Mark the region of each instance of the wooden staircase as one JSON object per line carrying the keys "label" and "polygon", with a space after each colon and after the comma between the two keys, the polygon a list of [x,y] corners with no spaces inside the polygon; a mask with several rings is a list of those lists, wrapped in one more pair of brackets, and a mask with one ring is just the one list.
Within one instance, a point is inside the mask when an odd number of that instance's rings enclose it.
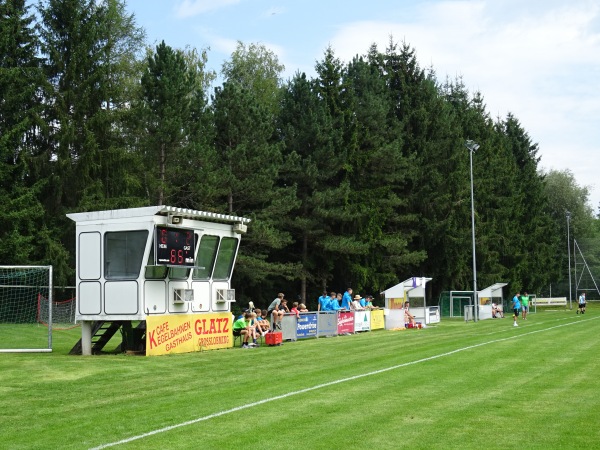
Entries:
{"label": "wooden staircase", "polygon": [[[99,354],[110,340],[121,328],[127,322],[131,325],[131,321],[95,321],[92,328],[92,354]],[[82,340],[80,339],[71,350],[68,354],[75,355],[82,355]],[[123,347],[122,343],[119,347]]]}

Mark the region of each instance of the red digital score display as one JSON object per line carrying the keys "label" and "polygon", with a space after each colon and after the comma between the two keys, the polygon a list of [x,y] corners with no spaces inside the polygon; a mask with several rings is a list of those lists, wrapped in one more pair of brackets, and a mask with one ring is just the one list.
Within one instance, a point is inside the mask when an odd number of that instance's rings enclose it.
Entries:
{"label": "red digital score display", "polygon": [[195,235],[193,230],[163,227],[156,227],[155,245],[156,265],[163,265],[186,266],[194,266],[195,262],[194,253],[195,255]]}

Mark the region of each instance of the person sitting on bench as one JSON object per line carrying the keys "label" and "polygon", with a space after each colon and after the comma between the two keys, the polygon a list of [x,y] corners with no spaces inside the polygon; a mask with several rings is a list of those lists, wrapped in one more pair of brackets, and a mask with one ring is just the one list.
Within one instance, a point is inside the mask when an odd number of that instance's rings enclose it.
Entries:
{"label": "person sitting on bench", "polygon": [[270,325],[269,321],[262,317],[262,311],[259,309],[255,309],[254,313],[256,314],[256,318],[253,316],[255,328],[258,334],[262,336],[264,336],[270,329]]}
{"label": "person sitting on bench", "polygon": [[411,328],[415,327],[416,322],[414,316],[410,313],[409,309],[410,305],[409,301],[406,301],[404,305],[405,326],[407,328]]}
{"label": "person sitting on bench", "polygon": [[492,303],[492,318],[504,318],[503,310],[502,307],[497,307],[499,306],[495,303]]}
{"label": "person sitting on bench", "polygon": [[248,348],[251,346],[258,346],[254,343],[250,344],[248,342],[250,338],[254,333],[254,329],[251,324],[252,318],[252,313],[248,311],[245,313],[243,318],[239,319],[234,322],[232,331],[234,336],[242,336],[243,342],[242,348]]}

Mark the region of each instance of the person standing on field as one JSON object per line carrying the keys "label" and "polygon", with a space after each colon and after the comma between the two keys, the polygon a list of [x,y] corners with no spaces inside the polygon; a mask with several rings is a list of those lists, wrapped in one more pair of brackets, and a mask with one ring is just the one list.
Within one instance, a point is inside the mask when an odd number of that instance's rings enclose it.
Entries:
{"label": "person standing on field", "polygon": [[527,314],[529,310],[529,297],[527,292],[525,291],[523,295],[520,298],[520,300],[522,308],[522,316],[523,320],[527,320]]}
{"label": "person standing on field", "polygon": [[579,295],[578,309],[576,313],[579,314],[580,311],[582,315],[583,314],[585,313],[586,303],[586,296],[585,292],[582,292],[580,296]]}
{"label": "person standing on field", "polygon": [[512,300],[513,312],[514,325],[512,326],[518,327],[517,320],[519,316],[521,307],[520,298],[520,292],[517,292],[513,298]]}

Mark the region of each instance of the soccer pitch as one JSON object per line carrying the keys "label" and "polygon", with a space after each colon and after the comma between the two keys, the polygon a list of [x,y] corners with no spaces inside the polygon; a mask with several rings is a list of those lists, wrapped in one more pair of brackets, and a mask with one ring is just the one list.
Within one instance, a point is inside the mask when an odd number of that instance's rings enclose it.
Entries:
{"label": "soccer pitch", "polygon": [[514,449],[595,448],[600,440],[600,400],[597,394],[600,387],[600,308],[593,304],[583,316],[568,310],[539,311],[513,327],[511,318],[469,322],[450,318],[423,330],[377,331],[353,335],[288,342],[281,347],[239,348],[190,354],[155,357],[122,355],[68,356],[68,351],[80,337],[78,329],[54,332],[54,353],[38,354],[0,354],[3,441],[0,449],[87,449],[91,448],[152,449],[206,448],[211,449],[259,448],[264,449],[402,449]]}

